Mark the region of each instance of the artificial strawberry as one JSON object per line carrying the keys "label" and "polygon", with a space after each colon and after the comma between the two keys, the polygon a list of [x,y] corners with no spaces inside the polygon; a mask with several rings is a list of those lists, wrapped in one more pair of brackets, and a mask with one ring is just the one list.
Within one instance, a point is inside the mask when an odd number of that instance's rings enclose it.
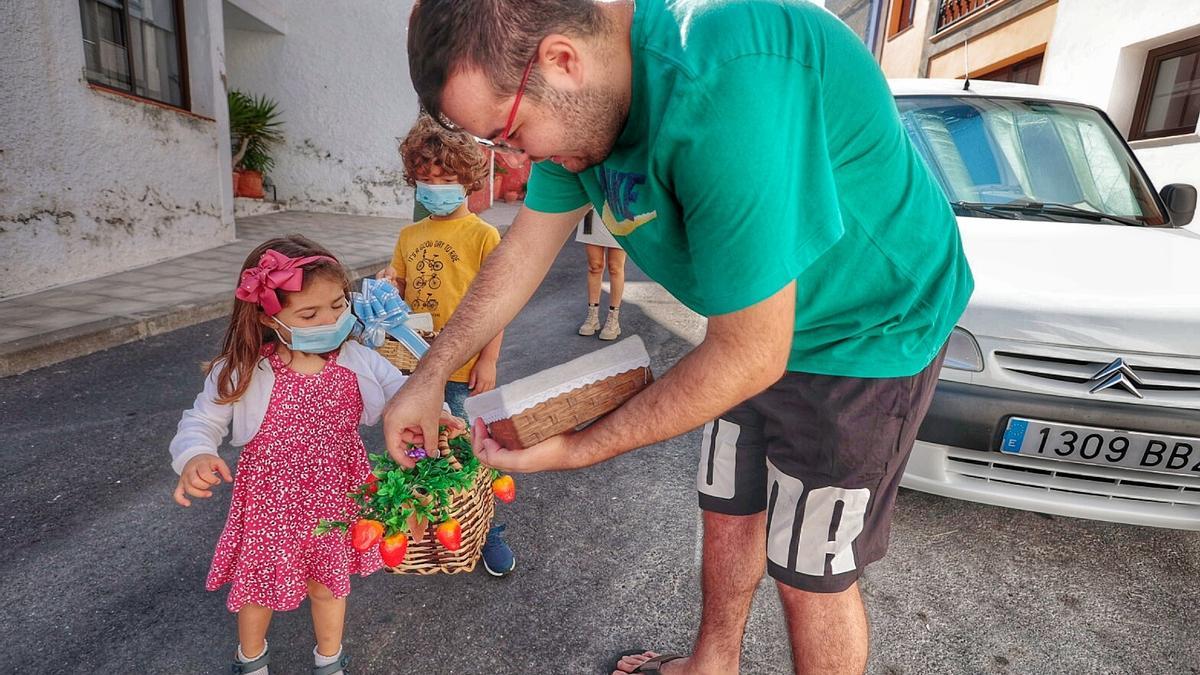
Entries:
{"label": "artificial strawberry", "polygon": [[403,532],[399,532],[383,539],[380,545],[380,552],[381,558],[384,564],[389,567],[398,567],[403,561],[406,554],[408,543],[408,536]]}
{"label": "artificial strawberry", "polygon": [[450,551],[457,551],[461,546],[462,533],[460,524],[455,518],[450,518],[437,526],[436,533],[437,538],[444,548]]}
{"label": "artificial strawberry", "polygon": [[382,536],[385,530],[384,526],[381,522],[369,519],[360,519],[353,526],[351,531],[352,547],[356,550],[361,552],[366,551],[375,546]]}
{"label": "artificial strawberry", "polygon": [[367,479],[362,488],[364,494],[370,496],[376,494],[379,488],[378,479],[373,473],[368,475]]}
{"label": "artificial strawberry", "polygon": [[512,503],[515,499],[515,482],[511,475],[503,475],[493,481],[491,486],[494,494],[499,500],[505,503]]}

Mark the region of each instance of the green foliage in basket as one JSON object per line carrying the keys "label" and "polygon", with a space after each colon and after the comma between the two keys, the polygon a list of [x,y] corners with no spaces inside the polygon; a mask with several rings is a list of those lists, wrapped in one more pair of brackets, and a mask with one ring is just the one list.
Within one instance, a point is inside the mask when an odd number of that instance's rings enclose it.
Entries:
{"label": "green foliage in basket", "polygon": [[[447,518],[454,491],[466,491],[472,488],[479,470],[491,470],[483,468],[473,452],[468,434],[464,434],[449,439],[450,451],[462,466],[455,470],[447,457],[420,459],[412,470],[402,467],[385,454],[370,454],[373,464],[372,475],[378,480],[365,483],[349,495],[360,508],[359,519],[376,520],[385,526],[385,537],[400,532],[408,533],[410,520],[413,515],[430,523],[436,523]],[[351,522],[321,520],[315,531],[316,536],[336,529],[348,529]],[[425,502],[418,498],[418,494],[426,494],[430,498]]]}

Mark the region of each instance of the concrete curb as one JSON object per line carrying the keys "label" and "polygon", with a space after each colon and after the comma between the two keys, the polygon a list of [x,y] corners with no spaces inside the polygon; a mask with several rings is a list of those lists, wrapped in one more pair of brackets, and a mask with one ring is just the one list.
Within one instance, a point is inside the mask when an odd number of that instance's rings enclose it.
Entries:
{"label": "concrete curb", "polygon": [[[158,311],[110,317],[98,321],[49,332],[0,345],[0,378],[17,375],[75,358],[225,316],[230,311],[231,293],[219,293],[188,303],[165,307]],[[351,278],[356,281],[365,276],[372,275],[392,260],[388,256],[360,264],[350,269]]]}

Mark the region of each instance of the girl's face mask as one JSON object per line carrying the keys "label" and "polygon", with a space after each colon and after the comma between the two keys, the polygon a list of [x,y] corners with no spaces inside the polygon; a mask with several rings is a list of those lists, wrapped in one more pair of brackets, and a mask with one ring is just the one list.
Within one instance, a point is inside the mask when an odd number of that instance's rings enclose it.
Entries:
{"label": "girl's face mask", "polygon": [[324,354],[339,349],[349,336],[356,322],[349,305],[334,323],[318,326],[293,328],[272,317],[275,322],[290,332],[291,340],[285,342],[281,335],[279,339],[292,350],[312,354]]}

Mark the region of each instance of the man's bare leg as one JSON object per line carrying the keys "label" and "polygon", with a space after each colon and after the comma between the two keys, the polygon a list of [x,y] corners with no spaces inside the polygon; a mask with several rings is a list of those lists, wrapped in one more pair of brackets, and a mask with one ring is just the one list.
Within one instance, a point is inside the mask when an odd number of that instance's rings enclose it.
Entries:
{"label": "man's bare leg", "polygon": [[[709,512],[703,512],[704,532],[702,575],[702,617],[700,629],[690,658],[664,663],[661,672],[669,674],[736,675],[739,670],[743,634],[755,592],[766,568],[765,512],[748,516],[731,516]],[[630,673],[647,660],[657,655],[653,651],[641,655],[627,656],[620,661],[614,674]]]}
{"label": "man's bare leg", "polygon": [[793,656],[794,669],[797,674],[806,675],[811,673],[857,675],[865,672],[868,653],[868,628],[867,619],[857,582],[841,593],[814,593],[799,590],[777,582],[787,621]]}

